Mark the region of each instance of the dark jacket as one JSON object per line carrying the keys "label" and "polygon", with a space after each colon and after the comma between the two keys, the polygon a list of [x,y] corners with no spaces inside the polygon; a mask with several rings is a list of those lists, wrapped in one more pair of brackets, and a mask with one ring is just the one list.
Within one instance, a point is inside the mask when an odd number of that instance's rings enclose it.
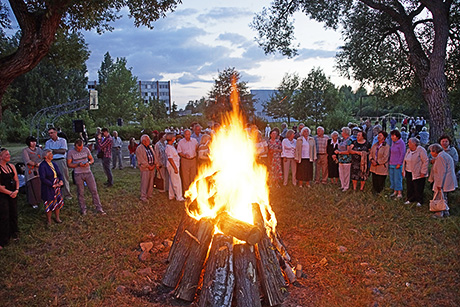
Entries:
{"label": "dark jacket", "polygon": [[[43,201],[50,201],[54,199],[55,195],[55,189],[52,187],[54,183],[54,174],[51,168],[46,161],[42,161],[39,166],[39,171],[41,182],[41,196]],[[59,180],[63,180],[62,174],[56,164],[52,162],[56,172]]]}

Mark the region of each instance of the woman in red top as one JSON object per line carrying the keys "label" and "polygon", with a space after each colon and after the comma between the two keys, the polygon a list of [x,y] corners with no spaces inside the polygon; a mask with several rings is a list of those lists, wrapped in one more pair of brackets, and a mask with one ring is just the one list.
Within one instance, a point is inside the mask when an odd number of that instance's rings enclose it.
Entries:
{"label": "woman in red top", "polygon": [[134,138],[131,138],[129,142],[128,149],[129,149],[130,159],[130,163],[132,168],[136,168],[136,156],[135,151],[139,144],[136,143]]}

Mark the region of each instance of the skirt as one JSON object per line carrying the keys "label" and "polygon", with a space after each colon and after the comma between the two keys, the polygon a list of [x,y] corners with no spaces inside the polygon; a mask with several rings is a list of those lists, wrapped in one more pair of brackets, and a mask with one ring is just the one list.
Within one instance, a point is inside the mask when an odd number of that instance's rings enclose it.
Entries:
{"label": "skirt", "polygon": [[40,203],[41,203],[41,182],[39,177],[35,177],[27,182],[26,187],[27,185],[27,195],[28,203],[31,205],[36,205]]}
{"label": "skirt", "polygon": [[301,159],[301,163],[298,163],[297,166],[296,175],[296,179],[300,181],[311,181],[313,178],[313,162],[312,162],[308,159]]}
{"label": "skirt", "polygon": [[[47,201],[46,200],[44,204],[45,210],[45,212],[56,211],[54,210],[60,209],[63,207],[64,203],[60,187],[56,187],[55,189],[54,187],[55,192],[54,199]],[[54,184],[58,183],[58,179],[57,177],[54,181]]]}

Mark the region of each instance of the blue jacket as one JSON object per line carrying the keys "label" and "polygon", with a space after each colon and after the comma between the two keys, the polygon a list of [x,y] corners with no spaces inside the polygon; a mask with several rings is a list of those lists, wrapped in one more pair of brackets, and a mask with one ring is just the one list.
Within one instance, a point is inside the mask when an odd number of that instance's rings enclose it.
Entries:
{"label": "blue jacket", "polygon": [[[55,191],[53,187],[54,181],[54,174],[51,168],[46,161],[42,161],[39,166],[39,171],[41,182],[41,196],[43,201],[50,201],[54,199],[55,195]],[[59,180],[63,180],[62,174],[56,164],[52,162],[56,172]]]}

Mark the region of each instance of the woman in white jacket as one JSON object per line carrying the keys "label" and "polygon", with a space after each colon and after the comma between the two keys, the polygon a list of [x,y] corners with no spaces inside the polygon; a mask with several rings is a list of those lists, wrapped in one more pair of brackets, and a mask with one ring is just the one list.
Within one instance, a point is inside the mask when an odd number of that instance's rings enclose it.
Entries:
{"label": "woman in white jacket", "polygon": [[439,191],[443,192],[444,198],[446,202],[446,206],[445,210],[436,212],[432,217],[440,218],[449,216],[449,208],[447,205],[447,193],[455,190],[458,186],[457,180],[455,174],[455,167],[454,162],[451,156],[446,152],[443,149],[440,144],[431,144],[429,148],[431,155],[436,159],[431,170],[429,181],[433,183],[433,190],[435,193]]}
{"label": "woman in white jacket", "polygon": [[416,206],[420,207],[423,202],[423,193],[426,180],[428,176],[428,166],[429,162],[426,150],[420,145],[420,141],[414,137],[409,139],[408,144],[408,148],[405,155],[403,163],[403,175],[406,179],[407,191],[407,200],[404,204],[409,204],[412,202],[416,202]]}

